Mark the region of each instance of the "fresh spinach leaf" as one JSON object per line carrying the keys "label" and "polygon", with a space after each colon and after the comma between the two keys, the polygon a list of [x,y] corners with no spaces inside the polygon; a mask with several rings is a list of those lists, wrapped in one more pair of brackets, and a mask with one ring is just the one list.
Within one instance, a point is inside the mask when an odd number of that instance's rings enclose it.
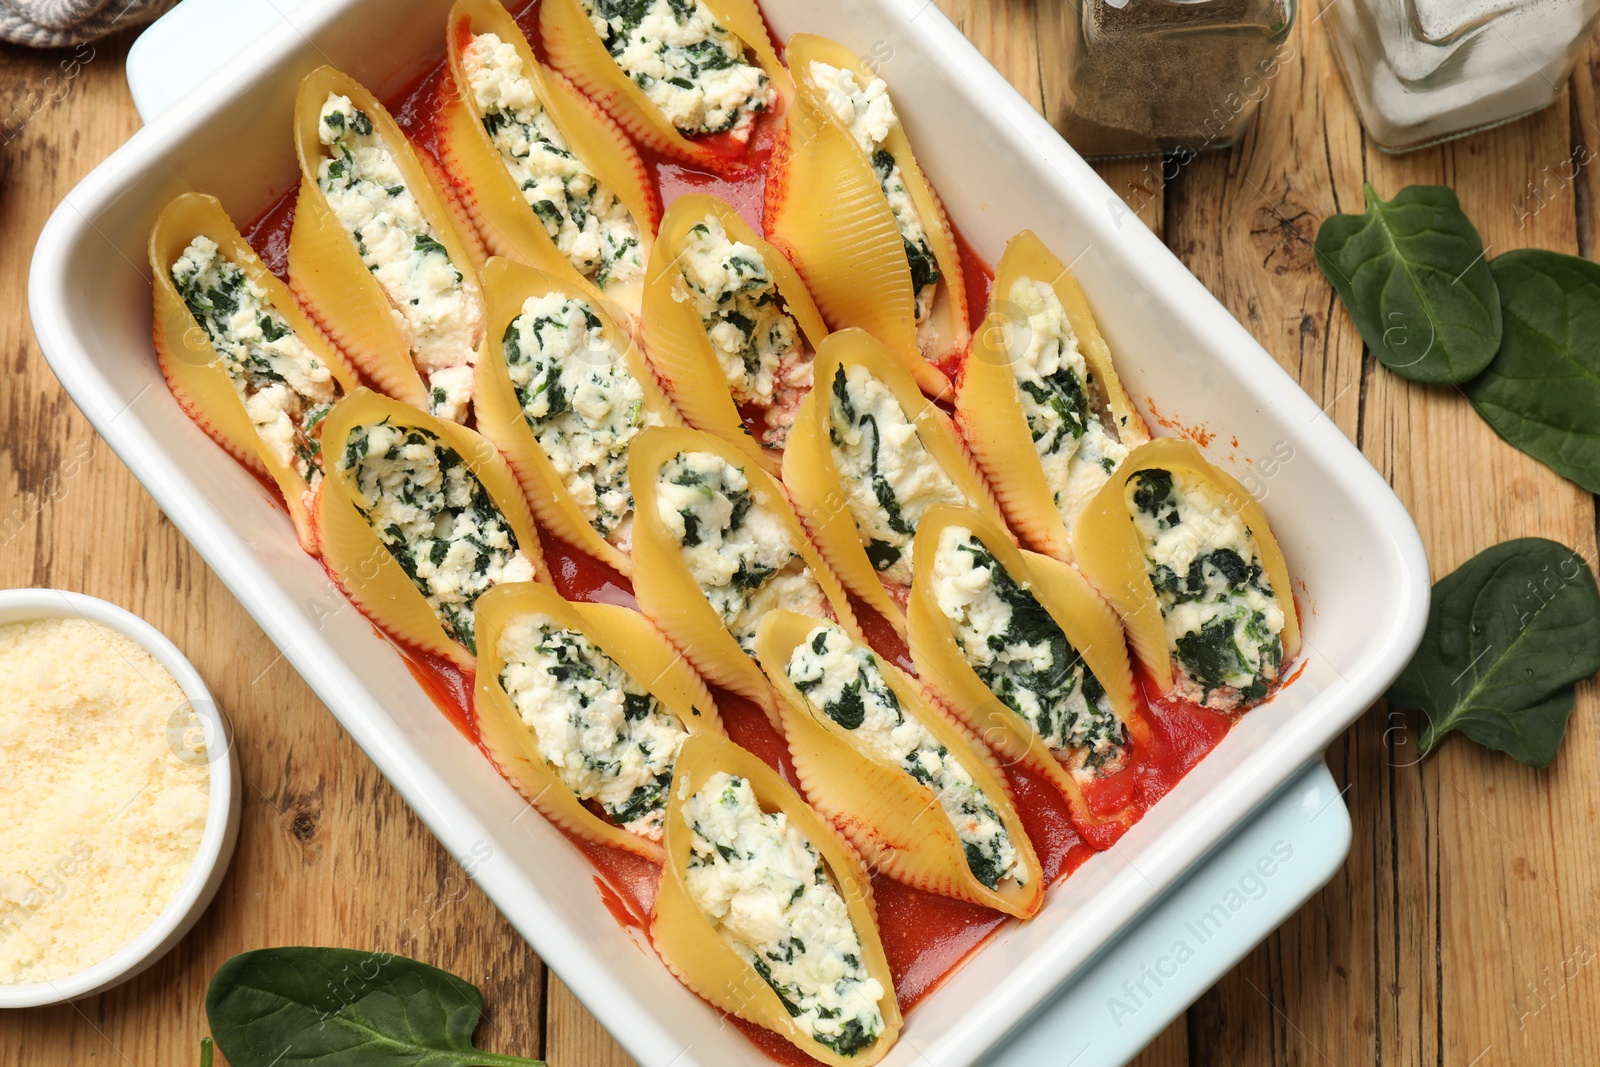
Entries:
{"label": "fresh spinach leaf", "polygon": [[1600,492],[1600,265],[1580,258],[1542,250],[1516,250],[1494,258],[1490,267],[1497,282],[1505,327],[1498,355],[1485,372],[1463,389],[1480,415],[1510,443],[1592,493]]}
{"label": "fresh spinach leaf", "polygon": [[1492,546],[1435,584],[1424,639],[1417,653],[1387,693],[1391,703],[1421,710],[1429,720],[1419,745],[1424,756],[1449,732],[1459,731],[1483,746],[1503,751],[1528,766],[1543,767],[1553,761],[1574,704],[1574,684],[1600,670],[1600,592],[1584,560],[1574,550],[1544,538],[1523,538]]}
{"label": "fresh spinach leaf", "polygon": [[1368,184],[1363,186],[1367,209],[1363,215],[1334,215],[1323,221],[1315,241],[1316,262],[1342,299],[1366,344],[1380,362],[1407,379],[1427,384],[1458,384],[1474,378],[1493,360],[1501,337],[1501,308],[1480,236],[1461,209],[1454,191],[1443,186],[1409,186],[1385,203]]}
{"label": "fresh spinach leaf", "polygon": [[541,1061],[477,1051],[471,1038],[483,1014],[483,999],[477,987],[445,971],[398,955],[336,948],[286,947],[245,952],[227,961],[214,976],[206,999],[207,1014],[216,1043],[234,1067],[265,1067],[290,1063],[305,1067],[538,1067]]}

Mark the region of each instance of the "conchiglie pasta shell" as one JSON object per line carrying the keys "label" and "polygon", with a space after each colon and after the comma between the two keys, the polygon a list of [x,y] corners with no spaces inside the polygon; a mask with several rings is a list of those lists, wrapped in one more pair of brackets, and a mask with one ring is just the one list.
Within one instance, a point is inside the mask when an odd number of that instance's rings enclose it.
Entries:
{"label": "conchiglie pasta shell", "polygon": [[285,463],[259,436],[218,352],[188,309],[172,281],[170,270],[196,236],[204,235],[218,245],[219,252],[265,292],[268,303],[284,318],[298,338],[326,365],[342,393],[358,388],[359,377],[340,352],[330,345],[299,306],[286,286],[266,267],[237,230],[217,199],[201,193],[184,193],[171,201],[158,217],[149,237],[148,254],[153,277],[154,320],[153,339],[162,371],[177,402],[195,422],[235,458],[255,472],[271,477],[281,492],[302,549],[314,555],[317,549],[312,513],[312,492],[293,466]]}
{"label": "conchiglie pasta shell", "polygon": [[1010,879],[997,891],[982,884],[970,871],[963,844],[933,791],[818,709],[788,678],[787,665],[794,650],[822,620],[781,610],[764,619],[756,640],[758,657],[776,689],[788,747],[807,797],[853,843],[872,868],[918,889],[971,902],[1025,918],[1035,913],[1043,901],[1045,885],[1042,869],[1001,776],[973,750],[974,741],[925,698],[918,684],[880,657],[877,665],[905,715],[921,724],[960,763],[993,806],[1016,849],[1027,884],[1020,886]]}
{"label": "conchiglie pasta shell", "polygon": [[[880,1061],[894,1043],[902,1023],[887,959],[880,940],[870,875],[858,856],[827,822],[762,761],[733,743],[704,734],[687,739],[680,753],[666,817],[665,843],[666,863],[651,917],[651,941],[664,962],[687,987],[719,1010],[778,1033],[808,1055],[831,1067],[866,1067]],[[747,780],[764,812],[782,812],[794,828],[817,850],[841,896],[860,942],[864,970],[884,988],[878,1005],[885,1027],[874,1043],[851,1057],[841,1056],[815,1040],[795,1024],[777,995],[739,954],[724,942],[690,895],[686,881],[693,834],[682,815],[682,805],[718,770]]]}
{"label": "conchiglie pasta shell", "polygon": [[649,265],[644,298],[643,326],[649,359],[667,392],[690,425],[734,442],[747,449],[769,473],[777,473],[780,462],[777,455],[756,444],[747,432],[699,313],[685,291],[685,283],[678,262],[691,229],[709,216],[719,220],[731,242],[748,244],[761,255],[789,314],[793,317],[810,349],[815,352],[828,331],[807,287],[784,255],[758,235],[728,203],[706,194],[688,194],[675,200],[663,219],[658,242],[659,252]]}
{"label": "conchiglie pasta shell", "polygon": [[1019,550],[1002,528],[976,510],[939,505],[928,509],[914,539],[915,578],[908,605],[909,647],[920,678],[977,734],[1004,758],[1022,763],[1045,775],[1063,795],[1079,826],[1122,820],[1122,813],[1109,819],[1091,812],[1078,782],[1033,728],[992,693],[966,660],[937,601],[932,575],[940,537],[945,527],[969,528],[1017,583],[1027,588],[1053,619],[1105,689],[1115,712],[1137,744],[1150,738],[1137,710],[1134,683],[1122,631],[1112,610],[1070,566]]}
{"label": "conchiglie pasta shell", "polygon": [[1007,344],[1025,320],[1008,300],[1014,283],[1026,278],[1050,284],[1064,307],[1089,371],[1105,396],[1120,441],[1133,447],[1149,439],[1148,429],[1127,395],[1086,300],[1072,273],[1032,232],[1024,230],[1010,240],[997,270],[988,314],[973,339],[956,400],[956,418],[973,453],[992,485],[1009,523],[1031,547],[1065,561],[1072,560],[1069,531],[1044,472],[1026,420]]}
{"label": "conchiglie pasta shell", "polygon": [[[462,54],[476,34],[491,33],[516,47],[535,95],[576,156],[600,183],[615,193],[639,225],[642,258],[647,264],[661,210],[640,157],[616,123],[558,74],[537,61],[518,24],[496,0],[457,0],[448,17],[448,62],[452,82],[442,95],[439,123],[440,156],[490,253],[514,259],[555,275],[570,274],[590,283],[557,248],[538,216],[531,209],[485,130],[467,78]],[[606,296],[637,317],[642,293],[642,278],[608,287]]]}
{"label": "conchiglie pasta shell", "polygon": [[526,421],[505,361],[503,338],[508,325],[519,316],[527,299],[554,292],[587,303],[600,319],[607,341],[622,357],[629,373],[644,389],[644,409],[657,415],[665,425],[679,425],[678,415],[659,387],[640,350],[612,316],[618,312],[597,295],[594,289],[569,270],[554,275],[496,256],[485,269],[484,282],[488,304],[487,336],[474,381],[474,407],[478,431],[494,443],[507,458],[541,527],[625,575],[632,575],[632,558],[601,536],[589,522]]}
{"label": "conchiglie pasta shell", "polygon": [[703,682],[651,623],[635,611],[621,606],[567,602],[551,587],[534,583],[510,583],[495,587],[480,597],[474,609],[480,651],[473,702],[481,743],[500,771],[538,811],[566,832],[639,855],[658,864],[665,859],[660,844],[630,832],[597,815],[577,797],[540,753],[536,733],[521,717],[499,679],[507,662],[499,650],[499,636],[516,618],[534,613],[547,616],[566,628],[582,633],[672,712],[687,732],[721,734],[720,720],[710,694]]}
{"label": "conchiglie pasta shell", "polygon": [[952,228],[942,205],[915,158],[898,120],[882,143],[899,165],[909,194],[921,219],[941,274],[932,311],[935,341],[930,347],[919,344],[910,269],[898,225],[870,161],[809,76],[812,61],[852,71],[863,86],[876,77],[864,61],[835,42],[807,33],[792,36],[785,54],[796,77],[796,101],[774,153],[765,196],[764,223],[771,240],[794,259],[832,328],[861,327],[880,339],[906,363],[925,393],[937,397],[949,391],[949,379],[932,363],[961,351],[970,339],[964,275]]}
{"label": "conchiglie pasta shell", "polygon": [[331,66],[322,66],[303,78],[296,99],[294,140],[302,176],[288,250],[289,283],[310,314],[379,390],[418,409],[427,410],[429,394],[385,291],[363,263],[351,237],[334,214],[317,183],[317,170],[324,153],[318,134],[320,110],[330,93],[342,94],[369,117],[453,264],[461,273],[470,300],[482,302],[475,266],[483,256],[458,232],[456,211],[438,190],[406,138],[382,104],[360,84]]}
{"label": "conchiglie pasta shell", "polygon": [[[732,155],[709,142],[707,137],[689,138],[680,133],[645,93],[617,64],[594,29],[580,0],[554,0],[541,4],[539,17],[542,42],[551,64],[605,110],[640,144],[672,157],[728,176],[750,165],[743,155]],[[762,69],[779,96],[772,111],[781,113],[794,93],[788,73],[778,58],[759,10],[753,0],[702,0],[715,19],[743,44],[746,58]]]}
{"label": "conchiglie pasta shell", "polygon": [[783,477],[797,511],[822,553],[848,589],[884,616],[903,637],[905,633],[905,613],[885,588],[865,549],[862,536],[847,505],[847,496],[835,459],[830,432],[832,381],[840,367],[861,366],[889,389],[916,430],[923,446],[970,505],[999,523],[999,513],[989,489],[960,442],[949,417],[921,393],[913,376],[882,343],[861,329],[850,329],[831,334],[819,348],[814,368],[815,387],[800,406],[784,455]]}
{"label": "conchiglie pasta shell", "polygon": [[707,681],[750,699],[763,709],[775,726],[779,726],[774,693],[757,663],[744,652],[695,581],[682,554],[681,546],[659,516],[656,482],[660,467],[682,452],[709,452],[744,470],[754,500],[783,526],[795,552],[810,570],[841,626],[865,644],[843,586],[806,536],[780,483],[752,463],[749,455],[730,441],[689,428],[651,427],[635,438],[630,450],[629,475],[635,498],[634,546],[634,592],[640,608],[684,654]]}
{"label": "conchiglie pasta shell", "polygon": [[395,640],[403,645],[449,660],[465,670],[474,670],[474,655],[449,636],[425,598],[356,507],[358,494],[353,477],[342,468],[342,457],[352,428],[382,422],[427,430],[460,455],[508,523],[520,550],[532,561],[538,582],[550,582],[537,531],[512,469],[489,441],[467,428],[437,418],[362,387],[341,400],[324,421],[324,452],[331,458],[317,500],[317,526],[326,569],[359,609]]}
{"label": "conchiglie pasta shell", "polygon": [[461,192],[456,186],[450,174],[431,152],[415,149],[414,156],[451,220],[455,232],[465,250],[474,272],[481,272],[490,254]]}
{"label": "conchiglie pasta shell", "polygon": [[1299,627],[1285,558],[1259,504],[1239,482],[1206,461],[1193,442],[1177,438],[1156,438],[1132,451],[1110,481],[1092,498],[1073,531],[1073,547],[1082,572],[1121,617],[1133,649],[1162,692],[1172,689],[1172,666],[1163,617],[1147,568],[1144,549],[1129,510],[1126,492],[1127,481],[1140,471],[1157,468],[1178,472],[1213,485],[1242,518],[1259,551],[1264,572],[1284,611],[1282,662],[1286,664],[1299,652]]}

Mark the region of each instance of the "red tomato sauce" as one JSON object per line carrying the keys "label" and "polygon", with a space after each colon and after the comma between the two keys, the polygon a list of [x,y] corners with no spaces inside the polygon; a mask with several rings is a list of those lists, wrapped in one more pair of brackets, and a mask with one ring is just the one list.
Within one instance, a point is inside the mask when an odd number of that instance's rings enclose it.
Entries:
{"label": "red tomato sauce", "polygon": [[[913,889],[878,874],[873,879],[880,929],[902,1010],[909,1010],[946,980],[999,930],[1014,920],[992,910]],[[1150,678],[1140,676],[1138,698],[1152,735],[1148,746],[1134,745],[1128,767],[1085,790],[1090,809],[1102,815],[1132,809],[1135,822],[1225,736],[1233,720],[1227,715],[1158,694]],[[1081,831],[1074,826],[1062,796],[1044,777],[1027,768],[1007,767],[1017,808],[1051,885],[1065,878],[1095,852],[1109,847],[1126,829],[1126,824],[1107,824]],[[641,153],[665,207],[689,191],[707,193],[728,201],[760,233],[766,171],[776,128],[776,116],[759,121],[746,157],[751,166],[731,177],[711,174],[643,149]],[[618,924],[646,932],[661,870],[639,856],[572,836],[573,844],[596,869],[596,891]],[[546,534],[541,545],[558,591],[570,599],[636,607],[630,581],[618,572]],[[451,722],[476,744],[480,741],[472,708],[473,676],[445,659],[401,647],[407,666]],[[716,702],[729,737],[778,770],[789,783],[800,789],[784,740],[756,704],[719,690]],[[421,150],[436,152],[440,92],[448,90],[448,70],[442,63],[388,103],[397,121]],[[245,230],[245,236],[273,272],[285,277],[288,240],[294,217],[295,193],[289,193]],[[956,235],[973,329],[979,328],[993,282],[993,271],[958,231]],[[857,601],[856,608],[868,637],[879,653],[908,671],[912,666],[904,642],[886,621]],[[776,1034],[729,1016],[728,1021],[771,1059],[796,1066],[817,1063]],[[517,17],[542,59],[533,4]]]}

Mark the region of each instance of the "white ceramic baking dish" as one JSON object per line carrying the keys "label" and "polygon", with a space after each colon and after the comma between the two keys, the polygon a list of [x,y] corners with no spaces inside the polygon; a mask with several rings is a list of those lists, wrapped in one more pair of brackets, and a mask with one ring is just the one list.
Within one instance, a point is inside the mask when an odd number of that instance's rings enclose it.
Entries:
{"label": "white ceramic baking dish", "polygon": [[[1007,928],[916,1010],[887,1064],[953,1067],[978,1061],[1310,761],[1381,693],[1419,642],[1428,602],[1428,567],[1414,526],[1386,484],[1311,400],[927,0],[766,0],[766,12],[781,37],[802,29],[830,35],[880,62],[923,161],[965,235],[992,260],[1015,230],[1030,226],[1076,268],[1134,396],[1154,398],[1166,420],[1220,431],[1209,452],[1262,498],[1291,565],[1304,614],[1305,668],[1270,703],[1250,713],[1117,847],[1080,867],[1031,923]],[[150,299],[143,246],[155,212],[173,195],[192,188],[218,194],[237,220],[250,220],[297,181],[289,135],[294,89],[301,73],[330,61],[387,96],[440,59],[447,0],[333,0],[300,7],[129,141],[69,195],[41,233],[29,283],[34,327],[47,357],[80,407],[359,743],[542,956],[646,1067],[743,1064],[759,1058],[748,1043],[670,976],[636,935],[618,926],[594,890],[592,868],[500,779],[429,701],[391,650],[297,547],[287,517],[259,486],[182,414],[164,387],[149,343]]]}

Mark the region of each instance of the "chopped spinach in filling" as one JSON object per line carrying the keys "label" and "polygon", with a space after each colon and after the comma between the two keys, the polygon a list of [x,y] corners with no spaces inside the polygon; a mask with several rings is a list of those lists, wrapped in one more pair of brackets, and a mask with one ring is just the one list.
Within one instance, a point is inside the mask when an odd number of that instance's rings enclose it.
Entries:
{"label": "chopped spinach in filling", "polygon": [[461,456],[432,433],[422,428],[392,425],[387,421],[353,427],[338,462],[351,479],[356,507],[434,611],[448,635],[476,654],[473,609],[479,595],[499,583],[534,580],[533,563],[519,548],[510,525]]}
{"label": "chopped spinach in filling", "polygon": [[810,75],[830,109],[847,128],[867,156],[887,200],[900,233],[911,276],[916,322],[921,324],[931,311],[935,290],[942,275],[928,239],[926,225],[908,191],[899,162],[883,143],[898,120],[883,79],[873,78],[864,86],[854,72],[814,60],[810,65]]}
{"label": "chopped spinach in filling", "polygon": [[796,323],[784,308],[779,290],[761,252],[749,244],[733,241],[718,218],[709,215],[689,230],[678,261],[686,287],[674,295],[681,300],[692,300],[736,404],[754,406],[766,410],[766,430],[761,443],[773,447],[783,447],[797,407],[812,385],[812,359]]}
{"label": "chopped spinach in filling", "polygon": [[538,97],[516,46],[489,32],[475,36],[461,56],[478,115],[499,156],[556,247],[580,273],[593,279],[603,291],[612,281],[627,282],[643,276],[643,260],[638,223],[612,190],[599,181],[572,149]]}
{"label": "chopped spinach in filling", "polygon": [[343,96],[331,93],[320,111],[319,138],[331,153],[318,164],[317,182],[337,220],[350,235],[361,259],[387,296],[408,343],[412,357],[429,390],[431,413],[456,421],[464,420],[471,396],[472,367],[483,328],[483,310],[406,181],[396,159],[369,117]]}
{"label": "chopped spinach in filling", "polygon": [[884,678],[876,655],[854,642],[840,626],[825,623],[813,629],[793,651],[786,667],[787,677],[810,702],[867,747],[890,760],[934,793],[964,848],[967,863],[975,878],[992,890],[1008,877],[1020,886],[1027,883],[1027,871],[1019,865],[1015,846],[993,805],[962,764],[920,722],[907,716],[896,694]]}
{"label": "chopped spinach in filling", "polygon": [[498,651],[505,664],[498,679],[521,718],[534,732],[541,755],[580,800],[597,802],[614,823],[649,840],[660,840],[671,777],[686,731],[666,707],[582,632],[566,628],[547,615],[531,614],[513,618],[498,638]]}
{"label": "chopped spinach in filling", "polygon": [[255,430],[285,466],[292,468],[313,491],[323,476],[320,424],[341,392],[329,369],[297,335],[282,314],[272,306],[266,291],[223,255],[211,238],[196,235],[169,271],[174,286],[220,358]]}
{"label": "chopped spinach in filling", "polygon": [[878,1003],[886,991],[865,967],[860,939],[845,902],[815,847],[791,824],[783,812],[764,812],[747,780],[716,771],[682,805],[682,815],[693,832],[685,880],[689,896],[714,927],[720,938],[753,967],[799,1026],[821,1044],[846,1057],[871,1045],[885,1027]]}
{"label": "chopped spinach in filling", "polygon": [[684,137],[726,132],[747,141],[757,116],[771,107],[777,98],[764,71],[745,60],[743,43],[718,21],[702,0],[582,0],[593,27],[618,66]]}
{"label": "chopped spinach in filling", "polygon": [[631,542],[633,498],[627,475],[628,446],[642,427],[660,424],[660,417],[644,408],[644,388],[631,374],[624,358],[608,341],[600,319],[587,302],[553,293],[527,299],[520,314],[507,325],[502,341],[507,368],[526,421],[569,492],[597,533],[624,548]]}
{"label": "chopped spinach in filling", "polygon": [[1079,778],[1098,778],[1122,769],[1127,755],[1127,734],[1103,687],[1046,609],[1004,569],[987,547],[968,529],[952,526],[942,531],[934,563],[935,597],[967,662],[994,695],[1032,726],[1050,748],[1066,758]]}
{"label": "chopped spinach in filling", "polygon": [[1067,313],[1050,283],[1023,278],[1012,285],[1005,310],[1010,320],[1007,340],[1009,363],[1017,383],[1019,399],[1056,507],[1070,530],[1088,499],[1107,481],[1129,450],[1121,440],[1122,427],[1115,425],[1102,405],[1100,385],[1088,367]]}
{"label": "chopped spinach in filling", "polygon": [[828,426],[834,457],[849,509],[869,558],[886,583],[906,589],[912,582],[910,546],[918,521],[929,506],[939,503],[965,504],[962,494],[922,443],[917,430],[890,389],[860,365],[837,369],[832,384]]}
{"label": "chopped spinach in filling", "polygon": [[1226,711],[1264,698],[1280,674],[1284,610],[1263,570],[1259,549],[1237,509],[1210,484],[1186,473],[1154,468],[1135,473],[1127,482],[1130,513],[1144,546],[1146,565],[1160,607],[1175,668],[1175,683],[1180,697]]}
{"label": "chopped spinach in filling", "polygon": [[826,597],[794,545],[784,524],[754,498],[744,471],[713,453],[684,451],[668,460],[659,471],[656,484],[658,518],[679,543],[690,574],[743,649],[752,653],[756,627],[767,612],[779,607],[817,616],[830,614]]}

